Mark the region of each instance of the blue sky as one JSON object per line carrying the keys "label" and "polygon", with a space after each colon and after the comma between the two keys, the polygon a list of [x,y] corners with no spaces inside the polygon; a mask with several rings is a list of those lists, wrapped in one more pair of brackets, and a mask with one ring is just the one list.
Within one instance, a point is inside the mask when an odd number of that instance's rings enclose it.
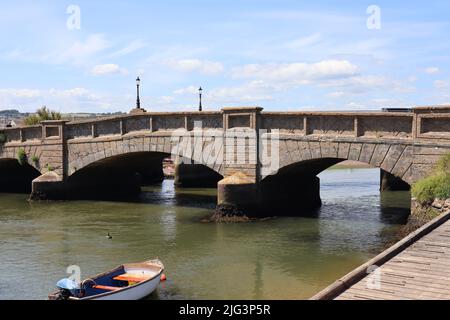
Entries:
{"label": "blue sky", "polygon": [[[198,103],[197,90],[200,85],[204,88],[204,104],[206,110],[216,110],[224,106],[258,105],[267,110],[362,110],[404,106],[450,104],[450,1],[299,1],[268,0],[188,1],[13,1],[1,0],[0,25],[0,109],[15,108],[24,111],[33,111],[43,105],[64,112],[96,112],[129,111],[135,103],[135,77],[140,74],[142,81],[142,104],[149,111],[195,110]],[[380,8],[380,28],[368,28],[367,21],[372,15],[366,11],[371,4]],[[67,20],[73,18],[73,11],[66,12],[71,4],[80,8],[80,29],[67,28]]]}

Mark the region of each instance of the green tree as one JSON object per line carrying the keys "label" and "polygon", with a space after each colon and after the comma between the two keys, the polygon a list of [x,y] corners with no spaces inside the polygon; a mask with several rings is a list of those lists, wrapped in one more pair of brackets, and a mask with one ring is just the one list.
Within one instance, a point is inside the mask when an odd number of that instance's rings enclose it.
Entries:
{"label": "green tree", "polygon": [[45,106],[43,106],[43,107],[37,110],[36,113],[29,116],[24,119],[24,124],[29,126],[34,125],[40,124],[42,121],[49,120],[61,120],[61,115],[59,112],[53,111],[49,109]]}

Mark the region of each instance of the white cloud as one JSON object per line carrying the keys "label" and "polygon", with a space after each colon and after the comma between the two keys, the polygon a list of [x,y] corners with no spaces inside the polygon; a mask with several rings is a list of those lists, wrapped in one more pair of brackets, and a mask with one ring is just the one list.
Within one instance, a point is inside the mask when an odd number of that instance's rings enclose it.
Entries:
{"label": "white cloud", "polygon": [[332,92],[326,95],[327,97],[332,98],[339,98],[345,96],[345,92],[341,91],[335,91],[337,92]]}
{"label": "white cloud", "polygon": [[55,52],[48,55],[47,58],[50,62],[63,63],[68,63],[81,64],[85,63],[91,59],[92,57],[106,49],[111,47],[111,44],[106,38],[103,34],[92,34],[87,37],[84,41],[77,41],[65,50],[61,52]]}
{"label": "white cloud", "polygon": [[321,40],[321,35],[320,33],[316,33],[309,36],[304,37],[293,40],[286,44],[286,47],[293,49],[299,49],[316,44]]}
{"label": "white cloud", "polygon": [[0,91],[0,106],[4,106],[10,108],[15,108],[21,111],[33,112],[38,108],[45,105],[55,110],[65,112],[70,112],[86,110],[97,110],[103,106],[106,102],[104,98],[96,94],[85,88],[57,89],[53,88],[49,89],[7,88],[2,88]]}
{"label": "white cloud", "polygon": [[436,74],[440,72],[440,69],[437,67],[429,67],[424,70],[426,72],[424,73],[431,74]]}
{"label": "white cloud", "polygon": [[99,76],[113,74],[120,74],[125,75],[129,72],[125,69],[116,64],[103,64],[101,65],[97,65],[92,68],[91,73],[92,75]]}
{"label": "white cloud", "polygon": [[198,94],[199,87],[193,86],[189,86],[187,87],[178,89],[173,92],[174,94],[179,95],[196,94]]}
{"label": "white cloud", "polygon": [[272,81],[290,82],[302,84],[306,84],[316,80],[327,79],[346,78],[356,76],[359,72],[359,68],[355,65],[345,60],[325,60],[320,62],[311,64],[303,63],[277,64],[251,64],[240,67],[233,68],[232,74],[233,78],[251,78],[262,79]]}
{"label": "white cloud", "polygon": [[437,89],[446,89],[450,88],[450,83],[449,81],[441,80],[437,80],[435,81],[434,82],[434,87]]}
{"label": "white cloud", "polygon": [[163,64],[177,71],[182,72],[198,72],[202,74],[211,75],[219,74],[224,71],[224,67],[222,63],[213,61],[194,59],[184,59],[180,60],[172,59],[168,59],[163,62]]}
{"label": "white cloud", "polygon": [[0,98],[3,97],[21,98],[30,99],[38,97],[42,96],[41,95],[41,91],[36,89],[14,89],[10,88],[12,89],[0,89]]}
{"label": "white cloud", "polygon": [[[239,86],[224,87],[220,87],[204,90],[203,95],[205,105],[210,104],[215,106],[220,105],[239,104],[243,102],[251,102],[268,101],[273,99],[273,97],[270,93],[276,92],[279,88],[266,83],[262,81],[255,80]],[[186,97],[191,97],[196,99],[198,94],[198,87],[194,86],[190,86],[173,91],[177,95],[182,95]]]}
{"label": "white cloud", "polygon": [[404,93],[409,93],[415,91],[415,88],[410,85],[406,85],[401,81],[382,76],[358,76],[345,79],[335,79],[326,81],[319,84],[319,86],[324,87],[331,87],[335,89],[339,88],[339,91],[344,91],[348,93],[354,94],[358,94],[365,93],[371,91],[375,91],[379,90]]}
{"label": "white cloud", "polygon": [[110,57],[121,57],[130,54],[139,50],[145,47],[146,45],[144,41],[140,39],[139,39],[132,41],[132,42],[123,48],[111,54]]}

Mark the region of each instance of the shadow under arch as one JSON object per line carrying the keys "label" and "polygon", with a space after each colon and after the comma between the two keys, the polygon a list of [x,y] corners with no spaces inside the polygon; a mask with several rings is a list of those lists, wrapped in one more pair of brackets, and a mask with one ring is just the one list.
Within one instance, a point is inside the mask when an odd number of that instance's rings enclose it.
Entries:
{"label": "shadow under arch", "polygon": [[34,167],[27,163],[19,164],[18,159],[13,159],[0,159],[0,192],[7,193],[30,193],[31,191],[32,181],[36,178],[40,176],[40,172]]}
{"label": "shadow under arch", "polygon": [[[318,210],[322,204],[320,193],[320,179],[318,175],[333,166],[348,160],[337,158],[316,158],[292,163],[278,170],[275,174],[267,176],[261,180],[260,187],[261,196],[265,210],[270,211],[276,210],[282,213],[279,215],[292,216],[303,215],[316,216],[320,213]],[[395,185],[391,190],[409,190],[410,186],[407,182],[378,167],[368,166],[380,170],[380,191],[389,190],[388,186]],[[368,165],[365,163],[361,162],[361,164]]]}
{"label": "shadow under arch", "polygon": [[[145,186],[160,183],[164,180],[163,163],[164,159],[172,156],[168,153],[152,151],[145,151],[143,152],[135,152],[116,155],[93,162],[78,170],[66,178],[65,197],[67,199],[115,200],[124,201],[142,201],[142,199],[136,196],[141,193],[141,186]],[[205,177],[211,176],[218,181],[223,177],[206,166],[198,164],[191,165],[185,164],[181,173],[184,175],[197,175],[200,182]]]}

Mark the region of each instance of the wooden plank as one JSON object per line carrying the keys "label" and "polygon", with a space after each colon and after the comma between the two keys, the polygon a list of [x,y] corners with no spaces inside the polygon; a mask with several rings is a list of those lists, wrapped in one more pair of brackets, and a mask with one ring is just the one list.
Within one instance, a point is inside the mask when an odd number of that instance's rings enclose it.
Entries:
{"label": "wooden plank", "polygon": [[93,288],[98,289],[110,291],[116,291],[122,289],[121,287],[116,287],[100,285],[94,285]]}
{"label": "wooden plank", "polygon": [[123,281],[136,282],[142,282],[147,280],[151,278],[149,277],[127,274],[122,274],[124,275],[120,275],[113,278],[115,280]]}
{"label": "wooden plank", "polygon": [[443,299],[450,299],[450,244],[447,239],[450,238],[450,222],[448,221],[427,235],[419,239],[379,268],[380,276],[380,289],[370,289],[366,286],[369,275],[364,277],[355,284],[340,294],[336,299],[434,299],[438,300]]}

